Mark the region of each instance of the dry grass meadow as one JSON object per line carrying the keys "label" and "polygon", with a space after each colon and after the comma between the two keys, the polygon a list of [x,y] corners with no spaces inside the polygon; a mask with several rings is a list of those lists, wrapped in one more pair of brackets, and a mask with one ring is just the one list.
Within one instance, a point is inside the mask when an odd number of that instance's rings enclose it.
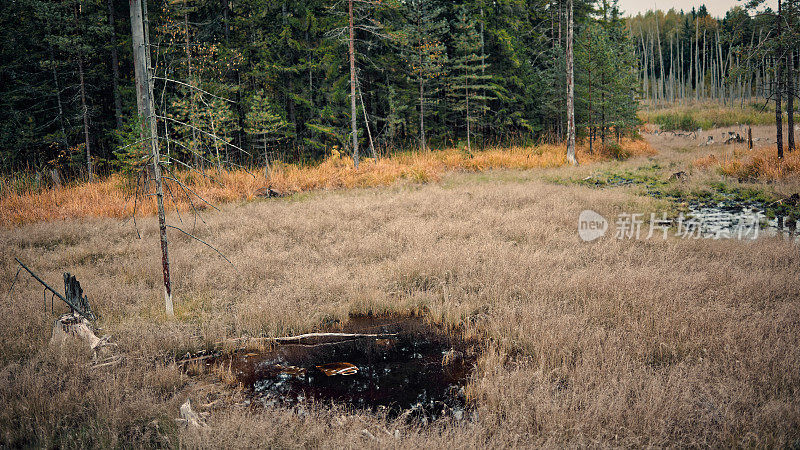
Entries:
{"label": "dry grass meadow", "polygon": [[[0,290],[7,293],[16,270],[13,259],[16,255],[57,286],[64,270],[76,274],[100,317],[98,334],[111,334],[125,358],[117,367],[89,369],[90,357],[78,346],[61,349],[48,347],[54,315],[44,312],[41,286],[22,275],[10,300],[4,300],[6,319],[0,330],[0,446],[71,447],[403,447],[785,447],[800,446],[800,265],[796,243],[769,237],[752,242],[672,239],[580,241],[576,228],[578,213],[589,207],[610,218],[621,212],[655,212],[665,206],[630,187],[602,189],[547,182],[548,177],[583,178],[596,170],[661,162],[667,167],[688,166],[707,150],[651,138],[662,154],[571,168],[442,172],[428,184],[407,180],[387,186],[306,192],[285,198],[225,204],[220,211],[207,210],[195,233],[219,248],[234,264],[234,269],[206,246],[178,234],[171,235],[176,319],[167,319],[163,312],[156,224],[152,217],[140,219],[141,240],[130,222],[114,217],[73,218],[0,228]],[[226,373],[191,378],[174,365],[175,356],[202,349],[224,338],[245,335],[279,336],[315,330],[332,319],[366,313],[387,314],[423,313],[426,320],[482,340],[483,351],[467,391],[477,412],[477,420],[418,426],[336,406],[316,405],[299,414],[291,409],[238,407],[242,394],[226,383]],[[208,428],[188,429],[175,426],[179,406],[189,397],[207,415]]]}

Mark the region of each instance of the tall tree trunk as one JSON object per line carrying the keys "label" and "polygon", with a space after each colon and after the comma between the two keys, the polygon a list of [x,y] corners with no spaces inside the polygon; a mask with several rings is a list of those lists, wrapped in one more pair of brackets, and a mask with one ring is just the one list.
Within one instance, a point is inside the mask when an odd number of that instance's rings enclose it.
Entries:
{"label": "tall tree trunk", "polygon": [[649,96],[649,68],[647,54],[648,56],[647,47],[644,37],[644,31],[640,28],[640,37],[642,46],[643,66],[644,71],[643,90],[646,100]]}
{"label": "tall tree trunk", "polygon": [[724,74],[725,70],[722,53],[722,48],[720,40],[719,29],[717,29],[716,32],[717,52],[718,60],[718,77],[717,75],[718,83],[718,97],[722,97],[724,104],[725,100],[725,91]]}
{"label": "tall tree trunk", "polygon": [[[82,51],[79,45],[76,54],[79,75],[80,89],[80,94],[82,114],[86,155],[86,164],[88,181],[92,182],[94,178],[89,130],[88,108],[86,96],[85,82],[84,65]],[[77,30],[79,27],[79,4],[76,2],[73,9],[74,15],[74,23]]]}
{"label": "tall tree trunk", "polygon": [[[480,25],[480,38],[481,56],[480,54],[481,62],[481,69],[482,81],[485,76],[485,47],[484,24],[485,20],[483,2],[481,2],[480,13],[481,18]],[[485,89],[481,88],[482,106],[480,114],[479,132],[481,133],[481,148],[485,148],[485,134],[484,129],[486,105]]]}
{"label": "tall tree trunk", "polygon": [[468,152],[471,152],[471,129],[470,124],[471,116],[470,118],[469,97],[469,82],[468,71],[465,66],[465,83],[464,87],[465,89],[466,111],[466,120],[467,142],[467,148]]}
{"label": "tall tree trunk", "polygon": [[670,58],[669,81],[669,92],[670,102],[675,102],[675,68],[673,52],[674,42],[673,36],[670,36],[670,44],[669,42],[670,50]]}
{"label": "tall tree trunk", "polygon": [[[788,125],[787,146],[789,153],[795,150],[794,114],[794,97],[795,93],[794,84],[794,55],[795,49],[792,48],[788,50],[787,61],[786,87],[787,93],[787,119]],[[794,13],[793,1],[789,0],[789,15],[790,19],[789,26],[793,27],[793,17]]]}
{"label": "tall tree trunk", "polygon": [[359,164],[358,143],[357,121],[356,92],[355,54],[354,39],[354,27],[353,4],[353,0],[348,0],[349,30],[349,50],[351,105],[351,128],[354,166],[357,170]]}
{"label": "tall tree trunk", "polygon": [[170,268],[163,196],[163,184],[155,117],[154,113],[152,93],[152,79],[149,68],[145,29],[143,21],[143,13],[142,0],[129,0],[132,32],[132,42],[134,61],[138,111],[149,126],[144,127],[143,134],[149,135],[149,143],[153,161],[153,172],[155,177],[157,206],[162,257],[162,265],[166,314],[170,317],[174,316],[170,276]]}
{"label": "tall tree trunk", "polygon": [[573,0],[567,0],[567,14],[566,59],[566,74],[567,96],[566,102],[567,104],[567,158],[571,165],[577,165],[578,163],[575,152],[575,126],[574,103],[573,55]]}
{"label": "tall tree trunk", "polygon": [[787,104],[787,123],[788,127],[787,142],[787,147],[790,152],[795,150],[794,121],[794,74],[793,76],[794,68],[794,51],[792,50],[788,51],[787,74],[786,78],[787,82],[786,90]]}
{"label": "tall tree trunk", "polygon": [[648,33],[649,45],[649,51],[650,53],[649,57],[651,65],[651,72],[654,83],[652,84],[653,92],[653,97],[655,100],[655,104],[658,105],[658,91],[659,83],[656,70],[656,64],[654,48],[654,42],[652,32]]}
{"label": "tall tree trunk", "polygon": [[229,4],[229,0],[222,0],[223,20],[225,44],[229,43],[229,33],[230,29],[229,22],[229,15],[230,11]]}
{"label": "tall tree trunk", "polygon": [[699,64],[699,21],[696,17],[695,22],[696,26],[695,39],[694,64],[695,65],[694,72],[695,81],[694,85],[695,91],[695,101],[699,100],[700,89]]}
{"label": "tall tree trunk", "polygon": [[658,14],[655,15],[656,27],[656,33],[658,50],[659,54],[660,70],[659,93],[660,98],[663,99],[664,97],[664,86],[665,80],[664,61],[661,43],[660,38],[660,30],[658,22],[659,21]]}
{"label": "tall tree trunk", "polygon": [[421,15],[418,10],[416,20],[417,18],[418,46],[419,80],[419,96],[420,118],[420,128],[419,132],[420,146],[421,151],[426,151],[427,147],[425,134],[424,115],[424,82],[423,59],[423,37],[421,32],[422,26],[421,19]]}
{"label": "tall tree trunk", "polygon": [[702,98],[706,100],[706,90],[705,79],[707,71],[707,47],[706,30],[704,29],[703,39],[702,66],[702,75],[701,79],[702,89]]}
{"label": "tall tree trunk", "polygon": [[592,89],[593,85],[592,74],[592,29],[590,28],[588,34],[588,40],[587,44],[588,48],[587,56],[588,88],[588,125],[589,153],[593,154],[593,110],[593,94]]}
{"label": "tall tree trunk", "polygon": [[116,35],[115,23],[114,4],[113,0],[108,0],[108,14],[109,26],[111,30],[111,54],[112,76],[112,82],[114,102],[115,112],[116,126],[119,131],[122,127],[122,114],[121,97],[119,89],[119,70],[118,53]]}
{"label": "tall tree trunk", "polygon": [[774,92],[776,109],[776,141],[779,158],[783,158],[783,144],[782,121],[782,107],[781,103],[782,97],[782,73],[783,59],[782,32],[782,0],[778,0],[778,15],[776,16],[777,26],[777,40],[778,44],[774,61],[776,74],[775,77],[776,88]]}

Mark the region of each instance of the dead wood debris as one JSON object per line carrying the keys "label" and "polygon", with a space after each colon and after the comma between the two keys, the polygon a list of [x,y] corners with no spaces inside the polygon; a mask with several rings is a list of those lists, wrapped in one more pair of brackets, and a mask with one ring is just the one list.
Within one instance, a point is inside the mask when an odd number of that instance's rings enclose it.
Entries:
{"label": "dead wood debris", "polygon": [[79,339],[85,342],[93,352],[93,362],[87,367],[96,368],[110,366],[118,363],[122,360],[122,356],[112,354],[112,349],[116,348],[117,344],[112,342],[109,335],[98,338],[92,329],[90,322],[79,313],[75,312],[65,314],[58,318],[54,323],[50,344],[56,346],[62,346],[66,343],[68,339]]}
{"label": "dead wood debris", "polygon": [[[180,408],[180,418],[175,419],[176,423],[189,427],[196,428],[203,428],[208,426],[202,416],[193,410],[191,400],[187,399],[185,403]],[[206,416],[209,413],[205,413]]]}

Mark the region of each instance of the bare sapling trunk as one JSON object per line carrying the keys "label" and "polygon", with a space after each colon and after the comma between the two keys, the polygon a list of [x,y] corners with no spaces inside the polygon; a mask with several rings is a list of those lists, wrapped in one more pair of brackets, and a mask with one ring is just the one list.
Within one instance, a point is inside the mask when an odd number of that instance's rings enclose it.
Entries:
{"label": "bare sapling trunk", "polygon": [[357,120],[356,93],[355,53],[354,36],[353,0],[349,0],[348,5],[349,23],[348,27],[349,31],[349,51],[351,103],[351,128],[354,166],[358,169],[359,162],[358,143]]}
{"label": "bare sapling trunk", "polygon": [[170,268],[168,252],[168,245],[163,197],[163,186],[153,98],[152,85],[152,76],[149,70],[147,43],[142,14],[142,0],[129,0],[131,20],[133,53],[135,70],[135,80],[137,96],[137,105],[139,114],[145,121],[145,125],[142,130],[145,140],[149,135],[149,143],[152,154],[153,171],[156,185],[156,196],[162,257],[162,265],[166,314],[170,317],[174,316],[170,277]]}
{"label": "bare sapling trunk", "polygon": [[575,153],[575,126],[574,103],[573,55],[573,0],[567,0],[567,29],[566,52],[566,74],[567,96],[567,158],[570,164],[577,165],[578,163]]}
{"label": "bare sapling trunk", "polygon": [[420,114],[420,148],[422,151],[426,151],[428,147],[427,147],[425,134],[424,115],[424,81],[421,75],[420,77],[419,84],[419,92]]}
{"label": "bare sapling trunk", "polygon": [[[485,20],[483,2],[481,2],[480,14],[481,16],[480,26],[481,66],[481,73],[482,79],[484,79],[486,66],[485,59],[485,32],[484,28]],[[481,148],[485,148],[485,132],[484,134],[485,113],[487,109],[486,100],[485,89],[481,88],[482,105],[479,126],[481,137]]]}
{"label": "bare sapling trunk", "polygon": [[267,153],[267,135],[268,134],[264,133],[264,180],[267,184],[268,187],[269,185],[269,153]]}
{"label": "bare sapling trunk", "polygon": [[718,97],[721,97],[724,105],[726,101],[725,94],[726,90],[725,81],[725,69],[724,65],[723,60],[722,48],[720,40],[719,29],[717,29],[716,32],[717,52],[718,62],[717,66],[719,71],[717,75],[719,87],[718,85],[719,92]]}

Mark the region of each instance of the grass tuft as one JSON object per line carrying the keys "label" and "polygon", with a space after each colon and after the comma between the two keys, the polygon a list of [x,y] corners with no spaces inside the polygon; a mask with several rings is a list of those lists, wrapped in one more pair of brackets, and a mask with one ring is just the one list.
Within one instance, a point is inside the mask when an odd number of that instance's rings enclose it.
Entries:
{"label": "grass tuft", "polygon": [[732,153],[719,156],[712,154],[696,159],[693,163],[694,167],[707,170],[716,170],[721,174],[746,180],[775,181],[800,176],[800,151],[785,152],[784,158],[778,159],[776,147],[762,147],[752,150],[736,150]]}

